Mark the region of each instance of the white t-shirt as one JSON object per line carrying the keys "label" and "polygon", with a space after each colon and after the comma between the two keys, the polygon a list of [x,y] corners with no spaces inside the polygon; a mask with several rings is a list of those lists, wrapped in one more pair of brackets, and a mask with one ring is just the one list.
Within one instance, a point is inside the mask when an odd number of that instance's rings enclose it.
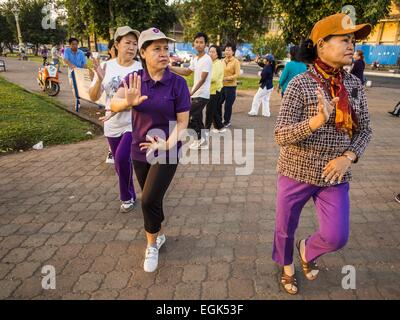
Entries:
{"label": "white t-shirt", "polygon": [[[113,59],[100,64],[104,69],[104,64],[107,64],[105,76],[103,80],[101,89],[105,91],[106,95],[105,110],[106,108],[106,116],[111,114],[110,106],[112,98],[118,90],[121,80],[128,74],[142,69],[141,63],[136,61],[130,66],[126,67],[119,65],[117,59]],[[104,123],[104,135],[107,137],[119,137],[128,132],[132,132],[131,110],[128,110],[117,113]],[[94,86],[98,78],[96,72],[90,87]]]}
{"label": "white t-shirt", "polygon": [[193,60],[189,68],[190,70],[194,71],[194,87],[201,79],[202,72],[208,72],[208,75],[204,83],[195,93],[191,98],[202,98],[209,99],[210,97],[211,78],[212,66],[212,59],[208,54],[204,54],[200,59],[196,56]]}

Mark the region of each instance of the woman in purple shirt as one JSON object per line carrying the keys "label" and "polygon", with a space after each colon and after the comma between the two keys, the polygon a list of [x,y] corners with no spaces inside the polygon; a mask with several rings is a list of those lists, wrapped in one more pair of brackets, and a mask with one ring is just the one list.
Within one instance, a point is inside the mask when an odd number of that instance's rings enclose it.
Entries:
{"label": "woman in purple shirt", "polygon": [[165,236],[162,229],[162,223],[164,219],[163,204],[163,198],[175,174],[179,160],[180,138],[187,128],[191,103],[189,90],[185,80],[181,77],[170,72],[168,67],[169,61],[169,54],[168,41],[173,41],[155,27],[142,32],[139,38],[138,44],[144,70],[130,74],[126,76],[111,103],[111,110],[116,113],[132,108],[132,158],[135,172],[139,183],[142,189],[142,209],[147,240],[144,268],[145,272],[154,272],[158,265],[158,251],[165,241]]}

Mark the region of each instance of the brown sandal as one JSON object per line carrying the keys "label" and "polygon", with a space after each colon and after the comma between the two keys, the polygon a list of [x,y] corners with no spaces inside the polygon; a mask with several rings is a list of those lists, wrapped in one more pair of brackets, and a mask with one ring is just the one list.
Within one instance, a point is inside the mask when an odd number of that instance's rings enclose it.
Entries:
{"label": "brown sandal", "polygon": [[300,248],[300,244],[303,239],[301,239],[297,241],[296,245],[298,252],[299,258],[303,272],[306,278],[311,281],[315,280],[317,277],[317,275],[312,275],[312,271],[317,270],[319,271],[319,269],[315,260],[313,261],[307,262],[302,259]]}
{"label": "brown sandal", "polygon": [[[284,269],[282,266],[281,280],[281,284],[284,291],[291,295],[294,295],[298,293],[298,290],[297,280],[295,276],[295,274],[291,276],[285,274]],[[286,285],[292,285],[292,288],[290,289],[286,288]],[[293,290],[293,286],[297,289],[296,291]]]}

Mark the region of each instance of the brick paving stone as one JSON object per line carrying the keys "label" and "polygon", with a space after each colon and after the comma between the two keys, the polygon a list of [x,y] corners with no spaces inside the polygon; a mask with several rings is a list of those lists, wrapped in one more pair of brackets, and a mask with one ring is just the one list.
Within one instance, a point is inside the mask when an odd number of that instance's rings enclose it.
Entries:
{"label": "brick paving stone", "polygon": [[21,283],[21,280],[0,280],[0,299],[5,299],[11,297],[12,294]]}
{"label": "brick paving stone", "polygon": [[79,279],[75,284],[73,290],[75,292],[86,292],[88,293],[97,291],[100,287],[104,279],[104,275],[103,274],[90,272],[91,273],[85,273],[81,275]]}
{"label": "brick paving stone", "polygon": [[210,300],[225,299],[228,297],[227,288],[227,282],[225,281],[203,281],[202,284],[202,290],[201,299],[206,300]]}
{"label": "brick paving stone", "polygon": [[38,248],[36,248],[28,258],[28,261],[37,261],[42,262],[47,260],[51,258],[55,253],[58,249],[56,246],[45,245]]}
{"label": "brick paving stone", "polygon": [[23,280],[32,276],[38,269],[40,265],[40,263],[36,262],[23,262],[18,264],[17,264],[13,270],[7,275],[7,278],[14,279],[19,279]]}
{"label": "brick paving stone", "polygon": [[131,272],[121,271],[112,271],[106,275],[106,277],[102,286],[103,289],[118,290],[125,289],[132,275]]}

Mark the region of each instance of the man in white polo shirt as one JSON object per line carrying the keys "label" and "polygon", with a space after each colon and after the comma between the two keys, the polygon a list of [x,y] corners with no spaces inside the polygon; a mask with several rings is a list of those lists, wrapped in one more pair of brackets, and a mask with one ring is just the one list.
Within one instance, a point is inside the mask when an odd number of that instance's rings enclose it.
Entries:
{"label": "man in white polo shirt", "polygon": [[190,119],[189,128],[194,129],[197,134],[197,140],[189,147],[192,149],[206,149],[208,146],[203,119],[203,110],[210,98],[211,77],[212,65],[212,58],[204,51],[208,42],[208,36],[204,33],[199,33],[195,35],[193,46],[198,53],[194,58],[189,68],[170,67],[170,70],[182,76],[188,76],[194,71],[194,84],[191,90],[192,103],[190,113]]}

